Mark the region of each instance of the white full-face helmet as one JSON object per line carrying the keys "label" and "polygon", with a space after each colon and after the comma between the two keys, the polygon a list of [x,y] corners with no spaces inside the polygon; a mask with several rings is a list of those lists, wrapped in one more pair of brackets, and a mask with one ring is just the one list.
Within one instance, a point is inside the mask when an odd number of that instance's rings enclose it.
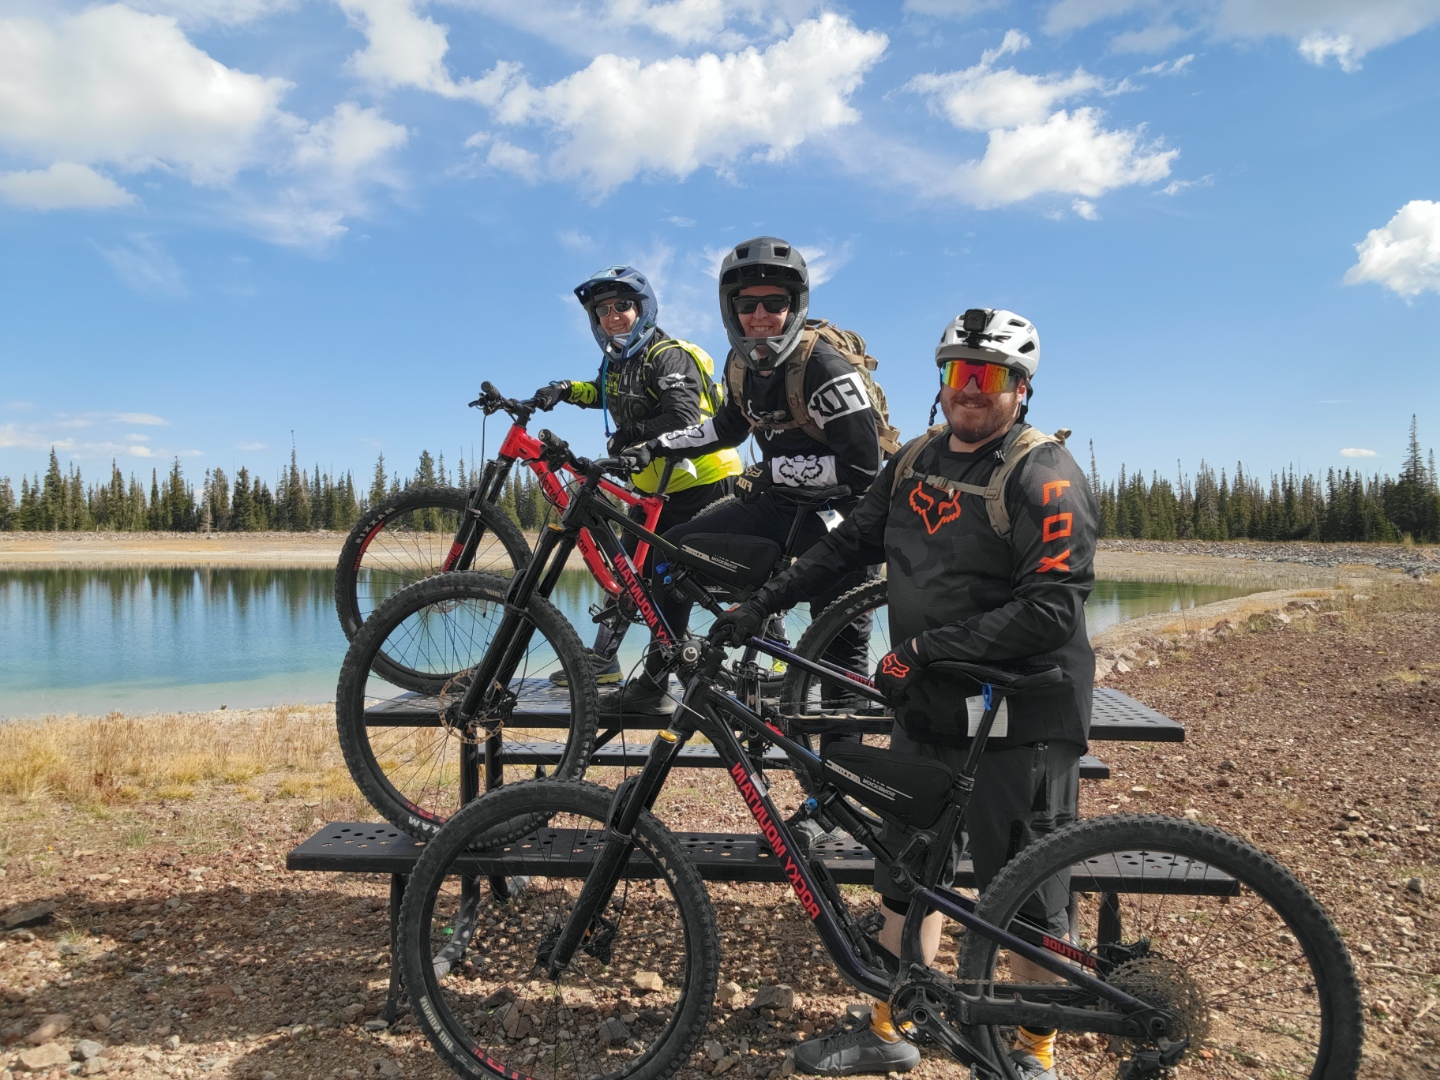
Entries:
{"label": "white full-face helmet", "polygon": [[1031,322],[1007,309],[968,309],[946,326],[935,354],[937,367],[950,360],[968,360],[973,362],[1003,364],[1032,379],[1038,368],[1040,353],[1038,332]]}

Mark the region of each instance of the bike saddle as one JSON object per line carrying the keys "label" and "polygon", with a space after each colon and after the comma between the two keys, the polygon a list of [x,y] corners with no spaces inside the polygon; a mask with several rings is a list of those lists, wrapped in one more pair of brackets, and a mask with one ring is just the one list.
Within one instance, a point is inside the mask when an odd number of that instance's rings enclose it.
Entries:
{"label": "bike saddle", "polygon": [[818,505],[835,499],[847,497],[852,493],[848,485],[838,484],[819,488],[806,488],[784,489],[785,494],[793,498],[796,502],[809,505]]}
{"label": "bike saddle", "polygon": [[1013,694],[1059,683],[1063,676],[1059,666],[1013,670],[978,663],[961,661],[939,661],[926,666],[942,673],[962,675],[980,683],[989,683],[996,691],[1007,694]]}

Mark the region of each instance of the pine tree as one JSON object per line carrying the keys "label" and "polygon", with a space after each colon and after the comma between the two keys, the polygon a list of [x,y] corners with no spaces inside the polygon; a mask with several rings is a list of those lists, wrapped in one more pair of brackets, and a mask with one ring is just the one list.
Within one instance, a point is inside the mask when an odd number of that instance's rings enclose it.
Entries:
{"label": "pine tree", "polygon": [[0,531],[12,531],[16,526],[16,507],[14,491],[9,476],[0,478]]}
{"label": "pine tree", "polygon": [[387,487],[384,455],[383,451],[379,456],[375,467],[368,497],[368,508],[372,509],[384,500],[387,495]]}

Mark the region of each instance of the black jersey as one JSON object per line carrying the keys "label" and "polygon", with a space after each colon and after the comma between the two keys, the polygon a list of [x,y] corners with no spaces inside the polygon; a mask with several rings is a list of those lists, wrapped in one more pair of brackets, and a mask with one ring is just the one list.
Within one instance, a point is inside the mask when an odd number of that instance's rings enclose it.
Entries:
{"label": "black jersey", "polygon": [[[699,424],[703,415],[701,396],[710,392],[710,387],[700,385],[702,376],[692,355],[675,345],[624,360],[608,359],[592,382],[572,382],[568,401],[583,408],[606,407],[626,445],[648,440],[663,433]],[[660,343],[671,339],[657,328],[653,341]]]}
{"label": "black jersey", "polygon": [[1043,444],[1030,452],[1007,481],[1005,496],[1012,524],[1009,536],[1001,537],[990,524],[983,497],[935,488],[922,479],[928,475],[983,487],[1024,424],[1004,436],[971,453],[954,453],[944,438],[932,439],[913,463],[914,474],[891,495],[896,464],[893,458],[848,519],[804,554],[765,590],[773,609],[791,606],[849,568],[886,561],[891,642],[915,638],[923,662],[951,659],[1002,664],[1022,660],[1033,666],[1059,664],[1065,676],[1060,684],[1024,694],[1008,702],[1008,733],[996,746],[1060,740],[1086,745],[1092,705],[1094,658],[1087,636],[1083,605],[1092,588],[1097,513],[1089,483],[1068,452],[1058,444]]}
{"label": "black jersey", "polygon": [[[753,432],[764,463],[770,466],[775,492],[782,495],[785,488],[849,485],[854,498],[868,490],[881,466],[874,410],[862,379],[848,361],[823,341],[817,343],[805,367],[804,391],[807,408],[825,441],[817,440],[798,427],[774,432],[766,425],[783,424],[793,419],[786,399],[784,370],[778,367],[765,374],[747,369],[739,399],[729,395],[716,415],[695,426],[659,437],[662,452],[682,449],[688,456],[739,445]],[[733,352],[726,363],[736,363]]]}

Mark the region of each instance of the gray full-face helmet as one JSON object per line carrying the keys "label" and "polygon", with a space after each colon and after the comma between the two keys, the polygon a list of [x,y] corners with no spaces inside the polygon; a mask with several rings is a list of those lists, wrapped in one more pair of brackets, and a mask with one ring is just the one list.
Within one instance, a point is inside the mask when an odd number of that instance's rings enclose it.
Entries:
{"label": "gray full-face helmet", "polygon": [[[720,268],[719,295],[722,320],[731,344],[742,363],[762,370],[772,368],[784,362],[798,342],[808,311],[808,273],[805,262],[798,250],[784,240],[772,237],[758,237],[736,245],[725,257]],[[780,286],[790,294],[790,310],[781,334],[773,337],[747,338],[734,309],[734,298],[747,286]]]}

